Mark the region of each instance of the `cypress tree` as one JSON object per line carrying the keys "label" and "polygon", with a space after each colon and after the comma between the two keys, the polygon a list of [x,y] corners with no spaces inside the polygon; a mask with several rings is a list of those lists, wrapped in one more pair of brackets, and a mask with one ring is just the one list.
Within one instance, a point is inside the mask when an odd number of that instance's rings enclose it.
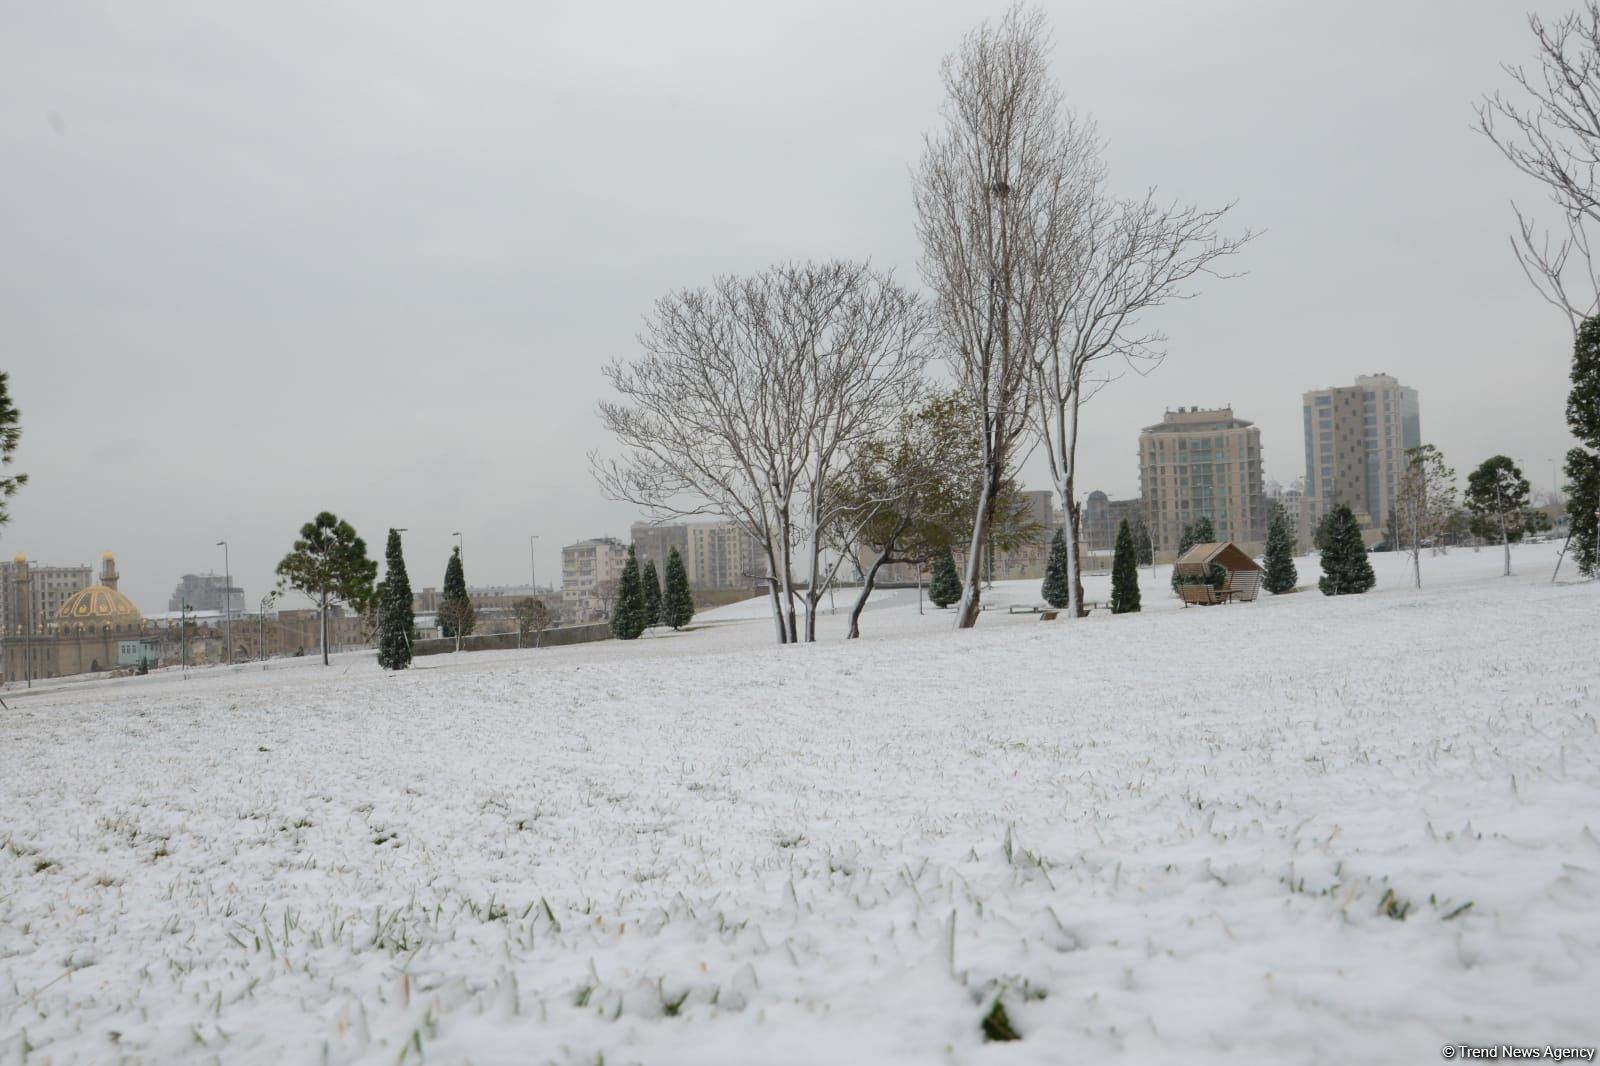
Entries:
{"label": "cypress tree", "polygon": [[399,531],[390,528],[386,548],[386,576],[383,584],[379,606],[379,639],[378,662],[381,667],[388,670],[401,670],[409,666],[412,660],[411,640],[414,627],[413,598],[403,557]]}
{"label": "cypress tree", "polygon": [[438,615],[443,636],[457,638],[457,645],[459,649],[459,638],[471,635],[475,627],[475,611],[470,601],[464,576],[464,569],[459,548],[454,548],[448,561],[443,583]]}
{"label": "cypress tree", "polygon": [[669,552],[665,567],[665,586],[660,609],[660,621],[675,630],[687,625],[695,613],[695,609],[684,563],[677,548],[673,547]]}
{"label": "cypress tree", "polygon": [[1289,592],[1296,587],[1298,576],[1293,559],[1295,541],[1287,512],[1283,505],[1274,503],[1264,555],[1265,573],[1262,586],[1273,595]]}
{"label": "cypress tree", "polygon": [[936,560],[928,593],[930,601],[937,607],[944,608],[960,600],[963,591],[961,578],[954,562],[952,553],[947,549]]}
{"label": "cypress tree", "polygon": [[1319,589],[1328,596],[1365,593],[1375,585],[1375,576],[1367,554],[1356,518],[1348,505],[1341,504],[1330,513],[1326,522],[1327,545],[1321,555],[1323,575],[1319,582]]}
{"label": "cypress tree", "polygon": [[1125,519],[1120,524],[1115,544],[1112,573],[1111,611],[1115,614],[1140,612],[1141,606],[1138,579],[1138,551],[1133,532]]}
{"label": "cypress tree", "polygon": [[1575,344],[1567,409],[1568,429],[1585,446],[1570,449],[1563,468],[1567,479],[1567,508],[1570,519],[1570,548],[1581,574],[1600,578],[1600,523],[1595,515],[1600,506],[1600,317],[1588,318],[1581,326]]}
{"label": "cypress tree", "polygon": [[1053,608],[1062,608],[1068,606],[1070,595],[1068,553],[1063,530],[1058,527],[1052,541],[1041,591],[1043,599]]}
{"label": "cypress tree", "polygon": [[612,634],[619,640],[637,639],[646,628],[645,597],[634,546],[630,545],[619,583],[611,625]]}
{"label": "cypress tree", "polygon": [[641,569],[641,582],[643,587],[644,621],[647,628],[661,624],[662,592],[655,560],[647,558]]}

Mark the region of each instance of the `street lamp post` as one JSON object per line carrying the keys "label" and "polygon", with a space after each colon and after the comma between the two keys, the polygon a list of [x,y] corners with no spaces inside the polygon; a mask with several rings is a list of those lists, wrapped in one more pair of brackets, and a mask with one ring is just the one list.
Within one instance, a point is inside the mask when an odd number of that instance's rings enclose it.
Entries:
{"label": "street lamp post", "polygon": [[228,541],[218,541],[216,546],[224,547],[225,558],[225,587],[224,591],[225,609],[225,640],[227,661],[231,665],[233,661],[233,648],[231,640],[231,603],[232,591]]}
{"label": "street lamp post", "polygon": [[539,539],[538,535],[529,535],[530,547],[530,582],[533,594],[537,595],[536,572],[536,568],[534,548],[534,542]]}
{"label": "street lamp post", "polygon": [[259,647],[260,655],[265,671],[268,657],[265,634],[266,622],[265,615],[276,599],[277,592],[270,592],[261,599],[259,618]]}

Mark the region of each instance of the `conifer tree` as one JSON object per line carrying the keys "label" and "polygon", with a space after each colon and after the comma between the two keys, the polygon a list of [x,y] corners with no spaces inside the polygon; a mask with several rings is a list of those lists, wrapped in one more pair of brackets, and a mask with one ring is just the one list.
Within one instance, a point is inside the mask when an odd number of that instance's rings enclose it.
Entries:
{"label": "conifer tree", "polygon": [[[9,466],[13,461],[13,454],[21,437],[20,413],[9,396],[8,372],[0,371],[0,467]],[[4,525],[9,519],[8,505],[5,501],[15,494],[19,487],[27,483],[27,475],[20,473],[0,478],[0,525]]]}
{"label": "conifer tree", "polygon": [[337,603],[347,604],[359,614],[366,614],[372,599],[377,562],[366,557],[366,545],[350,524],[330,512],[320,512],[314,520],[303,525],[290,553],[281,560],[276,568],[280,588],[292,588],[317,602],[320,619],[321,645],[325,666],[329,661],[327,616],[330,608]]}
{"label": "conifer tree", "polygon": [[1584,446],[1572,448],[1567,454],[1564,467],[1570,528],[1569,544],[1579,571],[1586,576],[1600,577],[1600,486],[1600,316],[1585,320],[1579,330],[1573,357],[1567,415],[1569,430]]}
{"label": "conifer tree", "polygon": [[1363,542],[1359,525],[1349,506],[1341,504],[1331,511],[1326,521],[1327,544],[1321,555],[1323,575],[1319,582],[1319,589],[1328,596],[1365,593],[1375,585],[1375,576]]}
{"label": "conifer tree", "polygon": [[388,670],[406,669],[412,661],[411,641],[414,628],[413,597],[403,557],[399,531],[390,528],[386,548],[386,574],[381,590],[379,606],[379,639],[378,662],[381,667]]}
{"label": "conifer tree", "polygon": [[936,560],[928,593],[930,601],[937,607],[944,608],[958,601],[962,594],[962,581],[953,559],[953,555],[947,548]]}
{"label": "conifer tree", "polygon": [[1296,587],[1298,578],[1297,570],[1293,560],[1295,540],[1287,511],[1282,504],[1274,500],[1264,556],[1265,572],[1262,586],[1273,595],[1290,592]]}
{"label": "conifer tree", "polygon": [[1053,538],[1049,554],[1041,591],[1042,598],[1053,608],[1062,608],[1068,605],[1070,598],[1069,573],[1067,547],[1063,530],[1058,527]]}
{"label": "conifer tree", "polygon": [[611,621],[612,634],[619,640],[636,640],[647,626],[645,596],[634,546],[630,543],[618,587],[616,602]]}
{"label": "conifer tree", "polygon": [[447,565],[438,612],[438,616],[443,636],[455,638],[458,652],[463,637],[470,636],[475,628],[475,610],[471,604],[464,576],[464,570],[459,547],[453,549]]}
{"label": "conifer tree", "polygon": [[[1192,522],[1185,524],[1181,533],[1176,558],[1180,558],[1191,548],[1198,544],[1215,542],[1215,532],[1209,516],[1202,516]],[[1176,593],[1180,581],[1175,568],[1171,581],[1172,590]]]}
{"label": "conifer tree", "polygon": [[684,563],[677,548],[673,547],[669,552],[665,568],[665,585],[661,606],[661,622],[675,630],[680,629],[692,620],[695,609]]}
{"label": "conifer tree", "polygon": [[644,620],[646,628],[661,624],[662,592],[658,571],[654,560],[647,558],[641,569],[641,581],[643,588],[644,612]]}
{"label": "conifer tree", "polygon": [[1115,614],[1140,612],[1141,608],[1138,574],[1138,551],[1132,530],[1128,522],[1124,519],[1120,524],[1115,544],[1112,573],[1111,611]]}

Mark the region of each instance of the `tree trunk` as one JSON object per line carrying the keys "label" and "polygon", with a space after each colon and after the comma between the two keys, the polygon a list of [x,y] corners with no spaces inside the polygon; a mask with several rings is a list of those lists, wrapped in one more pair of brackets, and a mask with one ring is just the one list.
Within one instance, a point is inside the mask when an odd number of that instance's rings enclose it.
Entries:
{"label": "tree trunk", "polygon": [[319,617],[320,621],[320,639],[323,661],[325,666],[330,665],[327,628],[327,615],[329,603],[328,593],[324,590],[321,594]]}
{"label": "tree trunk", "polygon": [[879,554],[864,577],[862,589],[851,611],[847,639],[859,639],[859,618],[875,586],[876,575],[888,558],[888,553],[884,552]]}
{"label": "tree trunk", "polygon": [[776,575],[770,575],[767,580],[774,621],[776,626],[777,637],[780,644],[786,644],[787,640],[779,594],[779,583]]}
{"label": "tree trunk", "polygon": [[987,541],[998,494],[999,469],[992,467],[985,470],[969,549],[965,563],[965,580],[956,615],[955,627],[959,629],[972,628],[976,624],[981,605],[980,600],[981,560],[982,550]]}

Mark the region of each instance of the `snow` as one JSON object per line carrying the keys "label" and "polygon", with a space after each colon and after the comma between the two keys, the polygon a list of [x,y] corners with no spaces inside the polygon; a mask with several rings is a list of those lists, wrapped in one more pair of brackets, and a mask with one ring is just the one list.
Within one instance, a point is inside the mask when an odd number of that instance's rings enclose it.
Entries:
{"label": "snow", "polygon": [[[1594,1044],[1600,987],[1599,585],[1548,582],[1555,544],[1515,550],[1516,578],[1500,579],[1498,550],[1423,557],[1423,590],[1407,588],[1400,555],[1375,555],[1379,589],[1334,601],[1309,590],[1252,604],[1184,610],[1146,570],[1145,614],[1048,623],[991,609],[972,633],[950,632],[950,611],[918,614],[915,589],[884,594],[863,618],[863,640],[844,642],[845,596],[815,646],[776,648],[762,600],[706,613],[693,630],[624,643],[430,657],[397,676],[379,672],[370,654],[138,677],[8,692],[0,720],[0,1061],[630,1063],[1425,1062],[1445,1043]],[[986,1044],[980,1022],[998,995],[1022,1041]],[[1036,583],[1012,583],[992,600],[1033,603]]]}

